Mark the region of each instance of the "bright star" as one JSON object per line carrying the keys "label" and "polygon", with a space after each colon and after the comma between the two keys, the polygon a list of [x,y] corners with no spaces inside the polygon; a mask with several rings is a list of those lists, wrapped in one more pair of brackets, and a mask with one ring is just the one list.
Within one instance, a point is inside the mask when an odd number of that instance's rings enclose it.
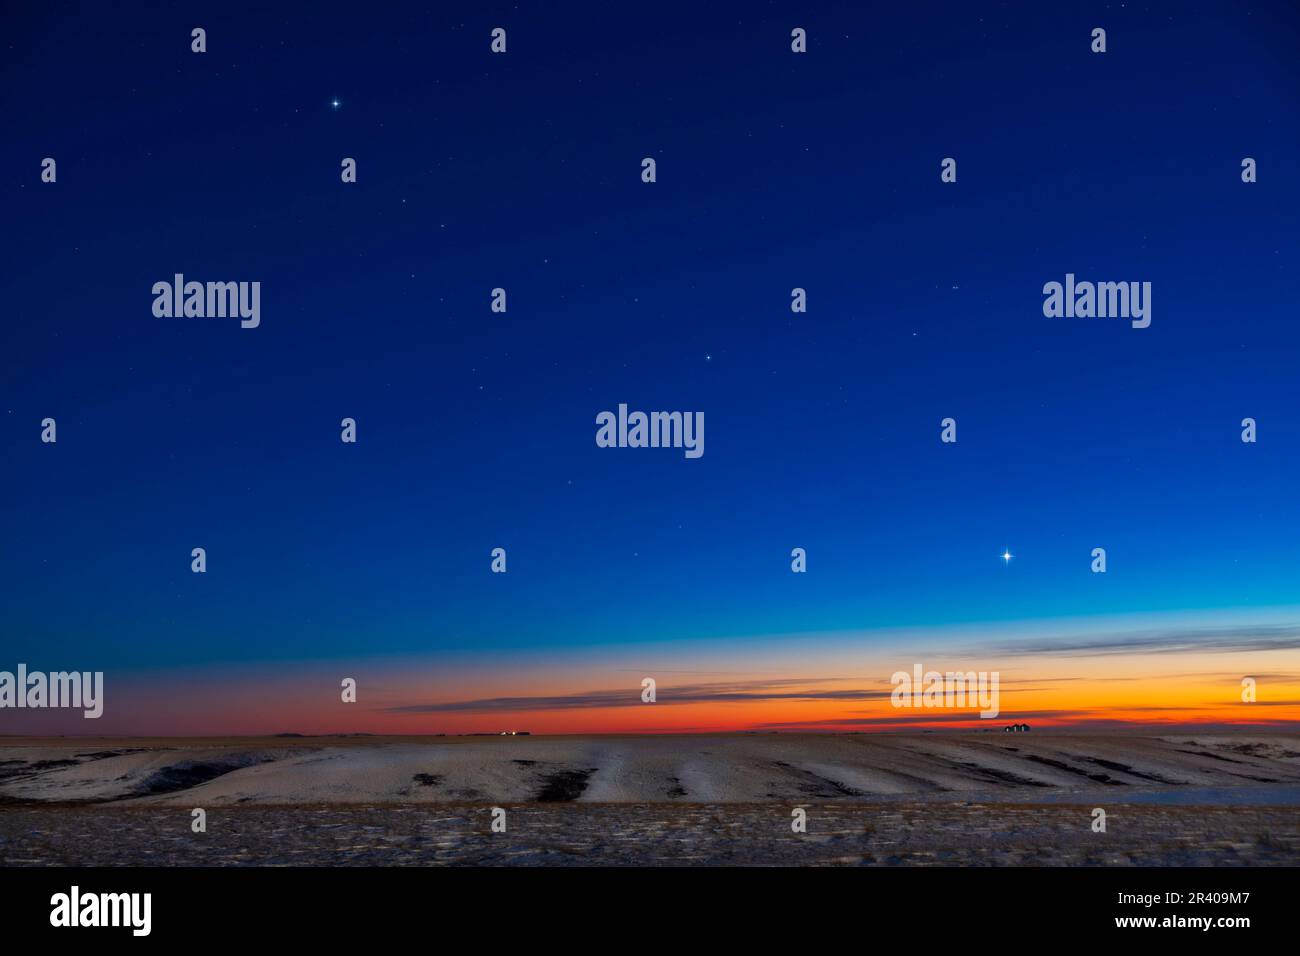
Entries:
{"label": "bright star", "polygon": [[339,100],[336,98],[331,101],[332,108],[336,110],[340,108],[341,104]]}
{"label": "bright star", "polygon": [[1001,556],[1005,563],[1009,564],[1009,562],[1013,556],[1008,550],[1004,550],[1004,552]]}

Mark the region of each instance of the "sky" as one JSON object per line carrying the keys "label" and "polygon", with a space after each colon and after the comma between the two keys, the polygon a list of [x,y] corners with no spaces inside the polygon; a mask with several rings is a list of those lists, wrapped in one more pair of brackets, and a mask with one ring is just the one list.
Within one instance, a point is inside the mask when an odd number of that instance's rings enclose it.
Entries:
{"label": "sky", "polygon": [[[1300,715],[1300,461],[1296,390],[1300,185],[1300,13],[1293,4],[1055,3],[520,5],[320,4],[33,5],[8,17],[0,63],[3,316],[0,331],[0,669],[104,671],[105,715],[92,725],[70,711],[0,710],[0,733],[644,732],[981,728],[977,713],[893,708],[890,675],[914,666],[1001,673],[1002,717],[1065,729],[1292,725]],[[597,446],[596,415],[619,407],[704,413],[705,452]],[[1081,280],[1151,282],[1151,323],[1044,316],[1043,285]],[[261,282],[260,321],[154,315],[152,285],[181,273],[189,280]],[[1257,702],[1239,700],[1245,676],[1258,680]],[[807,53],[791,52],[792,28],[807,30]],[[207,52],[191,53],[192,28],[206,29]],[[791,289],[807,290],[807,312],[791,312]],[[340,441],[342,418],[357,421],[357,442]],[[1107,30],[1106,53],[1090,52],[1094,27]],[[507,573],[491,572],[492,549],[506,549]],[[642,704],[642,678],[657,680],[657,701]],[[357,680],[357,702],[341,701],[342,678]],[[807,573],[791,572],[793,548],[806,549]],[[340,181],[343,158],[356,159],[357,182]],[[940,421],[952,417],[958,441],[940,442]],[[506,29],[506,53],[490,51],[493,28]],[[492,289],[507,290],[507,312],[491,311]],[[1243,418],[1256,419],[1258,441],[1241,441]],[[1242,158],[1256,160],[1258,181],[1242,182]]]}

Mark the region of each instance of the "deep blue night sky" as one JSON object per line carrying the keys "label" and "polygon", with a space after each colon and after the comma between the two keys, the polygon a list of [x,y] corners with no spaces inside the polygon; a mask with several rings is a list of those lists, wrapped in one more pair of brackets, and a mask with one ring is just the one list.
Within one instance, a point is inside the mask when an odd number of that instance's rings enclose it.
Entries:
{"label": "deep blue night sky", "polygon": [[[1293,4],[841,4],[478,5],[469,13],[412,5],[311,3],[288,15],[258,3],[30,8],[5,15],[0,176],[5,225],[0,392],[2,660],[124,669],[362,655],[447,654],[1152,611],[1296,604],[1300,545],[1298,375],[1300,14]],[[595,415],[618,406],[705,412],[705,454],[595,447]],[[245,331],[235,319],[154,318],[150,286],[180,271],[189,279],[262,282],[261,327]],[[1152,282],[1152,323],[1043,317],[1041,286],[1070,272],[1082,279]],[[509,550],[509,575],[487,572],[495,546]],[[789,573],[793,546],[808,548],[809,574]],[[1095,546],[1109,552],[1108,575],[1087,573]],[[809,53],[790,53],[791,27],[808,29]],[[958,444],[939,443],[942,417],[958,419]],[[494,26],[508,29],[508,54],[488,52]],[[1108,29],[1108,53],[1089,53],[1092,27]],[[189,573],[194,546],[208,549],[208,574]],[[358,444],[339,442],[342,417],[358,420]],[[208,29],[208,53],[189,52],[193,26]],[[940,183],[940,159],[957,158],[958,183]],[[1239,441],[1243,417],[1259,420],[1258,444]],[[357,158],[358,183],[340,183],[341,158]],[[794,286],[808,289],[808,313],[789,311]],[[495,286],[507,288],[509,312],[488,311]],[[58,420],[58,444],[40,443],[44,417]],[[658,160],[658,183],[640,182],[644,156]],[[58,160],[58,183],[39,181],[45,156]],[[1245,156],[1258,160],[1259,182],[1240,181]]]}

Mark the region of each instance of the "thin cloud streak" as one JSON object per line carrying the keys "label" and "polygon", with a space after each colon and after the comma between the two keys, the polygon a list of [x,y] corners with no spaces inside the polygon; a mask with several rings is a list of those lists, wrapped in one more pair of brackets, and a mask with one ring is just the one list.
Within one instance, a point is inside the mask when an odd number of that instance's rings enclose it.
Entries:
{"label": "thin cloud streak", "polygon": [[[794,685],[840,682],[845,678],[813,678],[770,681],[688,685],[681,687],[662,687],[658,688],[657,705],[700,703],[787,701],[863,701],[888,699],[891,691],[864,688],[784,691],[778,688]],[[638,689],[603,690],[568,695],[503,697],[406,705],[384,708],[388,713],[445,713],[487,711],[515,712],[520,711],[597,709],[643,705]]]}
{"label": "thin cloud streak", "polygon": [[986,658],[1000,654],[1017,655],[1099,656],[1169,654],[1219,652],[1281,651],[1300,649],[1300,624],[1278,625],[1237,625],[1196,629],[1141,630],[1101,636],[1068,636],[1008,641],[982,649],[979,656]]}

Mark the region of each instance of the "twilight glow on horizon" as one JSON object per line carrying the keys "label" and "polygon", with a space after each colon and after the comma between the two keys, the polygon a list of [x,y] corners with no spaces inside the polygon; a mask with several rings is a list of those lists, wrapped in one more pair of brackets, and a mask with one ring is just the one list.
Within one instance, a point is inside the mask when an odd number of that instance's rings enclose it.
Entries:
{"label": "twilight glow on horizon", "polygon": [[[334,676],[344,664],[224,666],[200,681],[181,672],[158,670],[108,686],[105,716],[93,721],[54,711],[25,711],[10,718],[10,732],[35,734],[218,735],[290,733],[423,735],[525,731],[535,734],[1000,730],[1007,722],[1029,722],[1034,728],[1085,732],[1142,729],[1155,732],[1218,728],[1285,729],[1300,717],[1300,673],[1296,643],[1300,637],[1300,609],[1282,609],[1246,622],[1231,615],[1162,616],[1107,622],[1033,622],[1029,625],[868,634],[809,635],[671,645],[593,646],[576,655],[521,653],[508,670],[489,658],[463,659],[450,667],[434,659],[374,660],[346,671],[360,687],[357,703],[340,708]],[[898,708],[892,701],[891,674],[916,667],[942,671],[998,671],[1000,687],[999,714],[981,719],[976,705],[955,710]],[[642,701],[641,680],[654,676],[658,693],[653,704]],[[1255,681],[1254,701],[1241,698],[1243,676]],[[742,647],[748,667],[736,670],[734,660]]]}

